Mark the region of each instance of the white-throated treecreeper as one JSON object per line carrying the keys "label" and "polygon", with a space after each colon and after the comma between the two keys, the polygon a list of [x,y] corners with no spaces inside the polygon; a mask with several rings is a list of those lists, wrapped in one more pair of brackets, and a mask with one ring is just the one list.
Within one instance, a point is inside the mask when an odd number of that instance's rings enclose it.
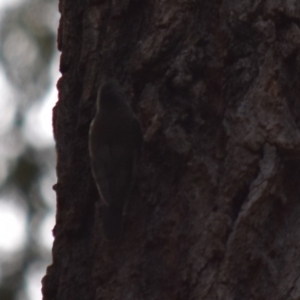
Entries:
{"label": "white-throated treecreeper", "polygon": [[117,82],[113,81],[109,81],[102,86],[99,90],[97,98],[97,110],[94,118],[90,126],[89,137],[89,148],[92,172],[101,198],[105,202],[103,218],[103,228],[105,236],[109,239],[115,239],[120,237],[122,229],[122,218],[123,210],[132,188],[136,173],[137,163],[141,153],[143,140],[140,124],[137,118],[127,102],[125,95]]}

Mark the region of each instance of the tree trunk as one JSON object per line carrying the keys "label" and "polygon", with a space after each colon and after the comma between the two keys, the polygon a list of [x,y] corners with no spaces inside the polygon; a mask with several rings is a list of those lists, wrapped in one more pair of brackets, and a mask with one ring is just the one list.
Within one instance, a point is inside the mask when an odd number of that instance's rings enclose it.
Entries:
{"label": "tree trunk", "polygon": [[[43,300],[148,299],[166,300],[177,299],[237,299],[300,299],[300,293],[300,162],[300,84],[300,1],[254,1],[196,1],[192,0],[140,1],[60,0],[61,19],[59,28],[58,47],[62,51],[61,66],[62,76],[58,83],[59,100],[54,110],[53,123],[58,157],[57,164],[57,217],[54,231],[53,262],[43,280]],[[103,207],[92,177],[88,152],[88,129],[95,112],[97,90],[102,83],[112,78],[116,79],[124,89],[130,104],[140,120],[144,136],[144,148],[135,184],[123,218],[123,234],[121,239],[109,242],[103,237],[101,221]]]}

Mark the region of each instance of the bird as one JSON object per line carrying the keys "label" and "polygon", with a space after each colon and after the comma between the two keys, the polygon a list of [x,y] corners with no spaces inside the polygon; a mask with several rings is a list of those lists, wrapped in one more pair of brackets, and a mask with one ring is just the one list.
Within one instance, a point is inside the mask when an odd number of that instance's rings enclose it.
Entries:
{"label": "bird", "polygon": [[127,102],[126,97],[118,82],[114,80],[110,80],[102,85],[98,90],[97,99],[97,109],[94,118],[91,123],[89,133],[89,150],[92,174],[100,196],[104,203],[103,210],[103,229],[105,237],[110,240],[120,238],[122,231],[122,219],[124,208],[129,197],[136,175],[138,161],[141,155],[143,143],[143,135],[139,121]]}

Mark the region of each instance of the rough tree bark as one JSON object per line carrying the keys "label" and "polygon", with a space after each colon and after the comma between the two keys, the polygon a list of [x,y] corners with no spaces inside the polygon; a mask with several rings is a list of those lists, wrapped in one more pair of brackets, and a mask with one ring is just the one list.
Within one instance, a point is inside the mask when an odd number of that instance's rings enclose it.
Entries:
{"label": "rough tree bark", "polygon": [[[53,262],[43,280],[43,295],[45,300],[93,299],[229,299],[300,299],[300,162],[300,84],[300,1],[266,0],[228,0],[222,1],[166,0],[162,1],[114,0],[60,0],[61,21],[59,26],[58,47],[62,52],[60,68],[62,75],[58,83],[59,100],[54,110],[54,128],[57,150],[57,217],[54,231]],[[124,216],[124,230],[122,239],[114,242],[105,242],[101,229],[101,206],[91,174],[88,153],[88,130],[95,111],[96,90],[103,81],[116,78],[124,88],[130,103],[142,123],[145,142],[143,156],[138,173],[138,177]]]}

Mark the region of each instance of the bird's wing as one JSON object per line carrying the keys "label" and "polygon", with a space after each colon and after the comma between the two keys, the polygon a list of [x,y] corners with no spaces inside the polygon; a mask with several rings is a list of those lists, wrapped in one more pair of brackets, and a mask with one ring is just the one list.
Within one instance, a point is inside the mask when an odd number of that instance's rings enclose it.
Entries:
{"label": "bird's wing", "polygon": [[111,193],[112,171],[110,167],[111,165],[111,153],[110,148],[108,144],[106,144],[99,147],[98,146],[97,153],[97,160],[93,157],[91,158],[92,162],[92,169],[94,178],[100,195],[103,200],[107,206],[110,202],[111,198]]}

